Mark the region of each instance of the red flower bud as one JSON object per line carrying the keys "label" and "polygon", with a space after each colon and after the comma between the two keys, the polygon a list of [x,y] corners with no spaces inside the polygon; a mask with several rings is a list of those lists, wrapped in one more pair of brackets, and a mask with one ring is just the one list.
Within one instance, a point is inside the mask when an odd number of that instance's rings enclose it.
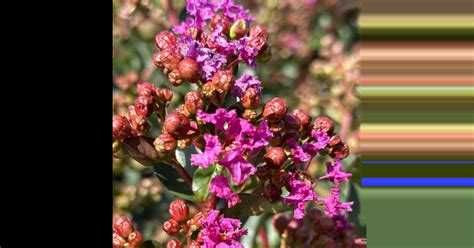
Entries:
{"label": "red flower bud", "polygon": [[264,186],[264,191],[263,193],[266,198],[271,202],[273,203],[278,201],[279,200],[280,200],[282,192],[281,188],[280,188],[273,184],[269,183]]}
{"label": "red flower bud", "polygon": [[212,81],[208,81],[207,83],[203,84],[202,89],[202,94],[209,98],[210,97],[214,95],[217,89],[215,83]]}
{"label": "red flower bud", "polygon": [[177,45],[176,41],[176,37],[171,32],[167,31],[164,31],[155,36],[155,41],[158,48],[163,50],[168,48],[173,47]]}
{"label": "red flower bud", "polygon": [[243,19],[237,19],[231,26],[229,32],[229,37],[234,40],[235,39],[239,39],[246,35],[247,29],[247,24],[245,20]]}
{"label": "red flower bud", "polygon": [[286,114],[288,109],[283,99],[279,98],[274,98],[265,103],[263,107],[263,117],[269,121],[274,122],[279,120],[283,118]]}
{"label": "red flower bud", "polygon": [[149,97],[156,96],[156,87],[152,84],[148,82],[141,82],[137,84],[137,94],[140,96]]}
{"label": "red flower bud", "polygon": [[128,119],[125,117],[117,115],[114,115],[113,118],[113,127],[112,125],[113,138],[120,139],[124,139],[132,135],[132,128],[130,123]]}
{"label": "red flower bud", "polygon": [[198,241],[194,240],[195,241],[192,241],[188,248],[200,248],[201,246]]}
{"label": "red flower bud", "polygon": [[185,201],[181,200],[176,200],[170,203],[169,213],[171,217],[171,218],[179,222],[183,222],[187,220],[187,217],[189,213],[189,210],[187,205]]}
{"label": "red flower bud", "polygon": [[333,135],[331,138],[330,136],[329,146],[332,147],[333,147],[341,143],[341,139],[339,135],[337,134]]}
{"label": "red flower bud", "polygon": [[217,71],[213,76],[212,81],[214,84],[219,93],[225,93],[229,91],[232,85],[234,80],[234,76],[231,71],[227,70],[223,70],[221,71]]}
{"label": "red flower bud", "polygon": [[177,146],[177,142],[175,138],[169,134],[168,133],[164,133],[157,137],[154,142],[155,149],[160,152],[163,153],[171,152],[175,150]]}
{"label": "red flower bud", "polygon": [[172,72],[168,74],[168,79],[171,85],[175,86],[175,87],[179,86],[183,83],[183,79],[182,79],[178,70],[173,70]]}
{"label": "red flower bud", "polygon": [[244,108],[248,109],[252,109],[257,107],[259,105],[260,101],[260,96],[255,89],[256,88],[249,87],[244,93],[243,98],[242,96],[241,104]]}
{"label": "red flower bud", "polygon": [[212,31],[216,30],[218,26],[222,26],[222,34],[227,35],[229,31],[229,27],[230,23],[229,22],[226,18],[221,15],[214,15],[211,20],[210,23],[210,24]]}
{"label": "red flower bud", "polygon": [[191,91],[187,93],[184,98],[185,103],[185,107],[189,114],[190,113],[192,115],[196,114],[199,109],[203,109],[204,105],[203,98],[202,100],[202,96],[200,93],[193,91]]}
{"label": "red flower bud", "polygon": [[306,241],[309,237],[310,234],[309,231],[308,227],[306,225],[302,225],[296,229],[295,232],[294,237],[295,235],[295,239],[301,242]]}
{"label": "red flower bud", "polygon": [[156,66],[160,68],[164,68],[166,69],[165,73],[166,75],[168,71],[172,71],[178,68],[178,64],[180,63],[181,56],[178,49],[170,48],[169,48],[155,54],[153,57],[153,61]]}
{"label": "red flower bud", "polygon": [[121,237],[121,236],[114,232],[113,235],[113,244],[118,247],[123,247],[127,242],[127,240]]}
{"label": "red flower bud", "polygon": [[129,243],[134,246],[137,246],[142,243],[143,239],[141,233],[137,231],[135,231],[131,233],[128,238]]}
{"label": "red flower bud", "polygon": [[280,234],[281,234],[287,229],[288,225],[288,220],[285,215],[281,213],[276,213],[272,218],[272,223],[279,233]]}
{"label": "red flower bud", "polygon": [[173,96],[173,92],[170,90],[165,88],[163,89],[156,89],[156,94],[159,99],[164,102],[170,102]]}
{"label": "red flower bud", "polygon": [[318,117],[314,122],[314,129],[320,131],[327,133],[329,135],[331,135],[333,133],[334,129],[334,122],[330,119],[326,117]]}
{"label": "red flower bud", "polygon": [[135,111],[137,115],[144,117],[149,117],[153,112],[153,107],[154,103],[153,98],[144,96],[140,96],[135,100],[134,105]]}
{"label": "red flower bud", "polygon": [[283,148],[281,147],[270,147],[267,151],[264,156],[264,159],[269,168],[278,169],[283,165],[287,158],[287,156]]}
{"label": "red flower bud", "polygon": [[186,109],[184,104],[180,104],[176,109],[176,112],[180,114],[184,114],[183,115],[189,118],[190,116],[189,112]]}
{"label": "red flower bud", "polygon": [[249,47],[257,50],[259,55],[265,51],[266,47],[266,40],[264,38],[260,37],[256,37],[252,39],[251,39],[248,44]]}
{"label": "red flower bud", "polygon": [[165,232],[169,235],[172,235],[178,232],[180,229],[181,228],[179,224],[176,220],[172,219],[167,220],[169,221],[164,222],[162,227]]}
{"label": "red flower bud", "polygon": [[291,114],[292,115],[298,119],[300,123],[300,127],[298,131],[300,131],[300,132],[307,129],[309,126],[311,121],[311,117],[302,110],[300,109],[294,109]]}
{"label": "red flower bud", "polygon": [[265,165],[263,166],[257,166],[255,174],[259,180],[264,181],[268,179],[270,175],[270,172],[267,166]]}
{"label": "red flower bud", "polygon": [[269,142],[271,146],[280,146],[282,143],[282,139],[281,134],[277,133],[275,133],[274,132],[273,137],[270,138]]}
{"label": "red flower bud", "polygon": [[349,148],[347,144],[344,144],[340,143],[340,144],[330,149],[330,156],[338,159],[342,159],[346,158],[349,154]]}
{"label": "red flower bud", "polygon": [[180,138],[185,136],[189,130],[190,128],[190,122],[188,118],[185,115],[177,113],[172,113],[167,115],[164,122],[163,127],[166,132],[170,134],[174,137],[179,139]]}
{"label": "red flower bud", "polygon": [[196,82],[201,79],[201,77],[200,68],[196,61],[190,58],[185,58],[179,62],[178,68],[180,76],[184,80],[192,83]]}
{"label": "red flower bud", "polygon": [[267,30],[264,27],[260,26],[255,26],[250,29],[249,37],[252,39],[257,38],[255,37],[260,37],[264,39],[265,41],[268,40],[269,34]]}
{"label": "red flower bud", "polygon": [[132,127],[132,136],[146,135],[150,128],[150,124],[147,121],[146,117],[144,116],[137,115],[135,109],[136,108],[132,105],[128,107],[128,114],[130,123]]}
{"label": "red flower bud", "polygon": [[117,218],[114,222],[113,228],[115,233],[116,233],[120,236],[125,239],[127,239],[131,232],[132,233],[134,231],[134,227],[132,222],[129,218],[125,216],[120,216],[122,217]]}
{"label": "red flower bud", "polygon": [[269,130],[275,133],[278,133],[283,131],[285,126],[285,122],[282,120],[278,120],[276,121],[270,122],[270,121],[268,122]]}
{"label": "red flower bud", "polygon": [[285,132],[291,133],[289,132],[291,132],[295,133],[299,131],[301,125],[299,119],[292,115],[286,115],[283,120],[284,120],[285,126]]}
{"label": "red flower bud", "polygon": [[197,228],[201,228],[203,225],[205,221],[205,217],[204,213],[200,212],[199,212],[195,214],[192,220],[192,224],[196,226]]}
{"label": "red flower bud", "polygon": [[171,240],[167,243],[166,248],[182,248],[184,247],[182,242],[180,240],[176,239],[173,239]]}

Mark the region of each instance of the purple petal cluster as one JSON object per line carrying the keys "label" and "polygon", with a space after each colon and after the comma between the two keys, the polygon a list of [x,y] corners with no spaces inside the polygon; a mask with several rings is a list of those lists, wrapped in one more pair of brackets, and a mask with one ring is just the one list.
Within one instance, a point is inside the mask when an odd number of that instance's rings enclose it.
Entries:
{"label": "purple petal cluster", "polygon": [[325,176],[319,178],[322,179],[327,179],[331,181],[337,186],[343,181],[348,181],[348,178],[352,176],[352,174],[350,173],[343,172],[341,169],[342,164],[341,163],[338,159],[334,159],[334,164],[329,163],[331,162],[326,163],[326,167],[327,171]]}
{"label": "purple petal cluster", "polygon": [[218,197],[223,198],[227,200],[228,207],[230,208],[241,202],[240,199],[237,194],[234,193],[229,186],[227,178],[223,176],[219,175],[218,175],[213,178],[212,179],[210,183],[210,191],[211,193],[215,193]]}
{"label": "purple petal cluster", "polygon": [[208,214],[204,223],[203,228],[201,231],[204,243],[201,247],[204,248],[244,248],[244,246],[239,243],[238,239],[242,236],[247,234],[247,230],[240,230],[241,222],[239,219],[225,218],[219,215],[219,211],[215,210],[211,210]]}
{"label": "purple petal cluster", "polygon": [[305,209],[305,204],[310,201],[318,201],[319,197],[316,195],[310,182],[298,180],[292,173],[288,182],[291,188],[289,195],[283,199],[284,204],[295,205],[294,216],[295,219],[299,219],[303,218],[306,213]]}

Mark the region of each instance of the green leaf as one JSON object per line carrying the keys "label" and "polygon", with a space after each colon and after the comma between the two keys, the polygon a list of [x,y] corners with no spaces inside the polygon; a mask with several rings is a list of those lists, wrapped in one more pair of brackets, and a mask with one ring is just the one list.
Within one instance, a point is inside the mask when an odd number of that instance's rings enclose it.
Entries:
{"label": "green leaf", "polygon": [[194,201],[192,189],[184,180],[179,174],[174,167],[162,162],[158,162],[153,165],[154,170],[156,175],[162,184],[172,193],[184,199]]}
{"label": "green leaf", "polygon": [[215,165],[217,164],[213,164],[206,168],[202,168],[200,167],[196,169],[193,175],[193,179],[192,190],[194,193],[195,199],[200,202],[204,202],[208,197],[210,193],[210,181],[213,177],[221,172],[222,168],[222,167]]}
{"label": "green leaf", "polygon": [[226,217],[237,218],[243,216],[250,216],[259,215],[263,213],[275,213],[287,211],[292,210],[293,208],[280,202],[276,203],[270,203],[267,199],[260,195],[247,193],[239,193],[239,197],[242,202],[229,209],[225,209],[223,212]]}
{"label": "green leaf", "polygon": [[141,136],[133,137],[125,139],[122,144],[123,146],[131,157],[140,163],[145,166],[150,166],[154,164],[159,159],[159,155],[154,146],[153,143],[154,140],[152,138]]}
{"label": "green leaf", "polygon": [[164,248],[166,247],[162,244],[156,241],[152,240],[148,240],[144,242],[141,247],[144,248]]}
{"label": "green leaf", "polygon": [[184,150],[176,149],[175,154],[176,158],[180,164],[184,167],[186,171],[189,175],[193,175],[194,171],[199,167],[196,166],[192,166],[191,163],[190,158],[191,160],[191,155],[194,154],[200,153],[200,151],[193,145],[191,145]]}

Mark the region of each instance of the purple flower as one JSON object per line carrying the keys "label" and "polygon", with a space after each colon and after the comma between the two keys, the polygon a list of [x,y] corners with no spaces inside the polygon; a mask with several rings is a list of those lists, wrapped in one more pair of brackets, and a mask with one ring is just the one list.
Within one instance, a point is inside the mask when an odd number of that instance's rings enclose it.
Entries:
{"label": "purple flower", "polygon": [[197,57],[195,58],[197,63],[199,64],[202,71],[206,79],[207,80],[211,80],[214,73],[223,67],[227,62],[227,57],[224,55],[218,53],[208,48],[203,47],[199,47],[197,50]]}
{"label": "purple flower", "polygon": [[208,214],[204,223],[203,228],[201,231],[203,238],[204,244],[200,247],[205,248],[244,248],[244,246],[239,243],[238,240],[242,235],[247,235],[247,230],[239,230],[241,224],[240,220],[236,219],[227,218],[219,217],[219,211],[215,210],[211,210]]}
{"label": "purple flower", "polygon": [[256,169],[252,164],[246,161],[243,157],[243,152],[238,146],[225,154],[223,158],[219,161],[219,165],[220,164],[228,169],[231,175],[233,183],[236,185],[242,184],[249,176],[254,174]]}
{"label": "purple flower", "polygon": [[322,179],[328,179],[333,182],[337,187],[343,180],[348,181],[348,177],[352,176],[352,174],[350,173],[343,172],[341,169],[341,162],[337,159],[334,160],[334,164],[333,166],[330,162],[326,163],[327,173],[325,176],[319,178]]}
{"label": "purple flower", "polygon": [[228,208],[230,208],[241,202],[240,199],[237,194],[234,193],[229,186],[228,182],[226,177],[220,175],[216,175],[211,181],[210,186],[210,192],[212,193],[216,193],[217,197],[223,198],[227,200]]}
{"label": "purple flower", "polygon": [[204,134],[204,138],[206,142],[206,144],[204,152],[200,154],[192,154],[191,157],[191,164],[196,166],[200,166],[201,167],[206,168],[210,165],[216,162],[220,153],[222,149],[222,147],[217,136],[215,136],[208,134]]}
{"label": "purple flower", "polygon": [[258,94],[261,94],[261,89],[263,88],[259,85],[261,84],[258,78],[259,77],[254,76],[249,73],[244,73],[240,78],[236,80],[234,85],[231,90],[232,96],[242,98],[245,91],[249,88],[254,88]]}
{"label": "purple flower", "polygon": [[325,148],[327,144],[329,144],[330,139],[327,133],[319,131],[313,130],[312,129],[311,136],[317,140],[315,144],[318,149],[320,149]]}
{"label": "purple flower", "polygon": [[186,34],[189,29],[193,27],[197,27],[195,22],[194,19],[190,18],[186,18],[186,20],[179,25],[174,26],[172,29],[172,30],[175,34],[182,35]]}
{"label": "purple flower", "polygon": [[242,148],[247,150],[250,151],[258,151],[262,148],[269,144],[269,140],[273,137],[273,134],[269,129],[267,121],[263,121],[258,129],[254,128],[251,130],[246,132],[244,131],[245,135],[247,138],[239,143],[241,144]]}
{"label": "purple flower", "polygon": [[305,204],[309,201],[315,200],[319,200],[319,198],[314,192],[311,183],[307,181],[301,181],[296,179],[295,175],[291,174],[289,178],[289,183],[291,187],[290,194],[282,200],[286,204],[293,205],[296,207],[294,211],[294,219],[301,219],[306,213],[305,209]]}
{"label": "purple flower", "polygon": [[239,44],[239,59],[245,61],[245,63],[254,68],[256,67],[255,59],[258,54],[259,50],[258,47],[251,47],[247,44],[251,41],[249,37],[244,37],[238,40]]}
{"label": "purple flower", "polygon": [[242,7],[242,6],[237,5],[236,6],[232,0],[225,0],[223,15],[229,19],[232,23],[238,19],[245,19],[248,26],[253,20],[255,19],[249,15],[249,11]]}
{"label": "purple flower", "polygon": [[215,125],[215,130],[218,131],[224,130],[224,127],[225,123],[236,118],[237,118],[237,114],[235,110],[228,111],[224,108],[220,108],[215,111],[215,113],[208,113],[201,111],[203,110],[198,110],[197,115],[204,123],[211,123]]}
{"label": "purple flower", "polygon": [[299,145],[295,139],[293,138],[292,138],[287,141],[287,143],[291,149],[292,158],[295,163],[304,162],[310,160],[310,155],[304,151],[303,146]]}
{"label": "purple flower", "polygon": [[324,212],[330,217],[332,217],[337,214],[338,214],[340,209],[341,210],[352,211],[351,205],[352,207],[353,202],[351,202],[341,203],[340,198],[339,200],[340,191],[338,187],[333,187],[331,190],[331,194],[329,197],[323,198],[323,200],[325,204],[324,208]]}

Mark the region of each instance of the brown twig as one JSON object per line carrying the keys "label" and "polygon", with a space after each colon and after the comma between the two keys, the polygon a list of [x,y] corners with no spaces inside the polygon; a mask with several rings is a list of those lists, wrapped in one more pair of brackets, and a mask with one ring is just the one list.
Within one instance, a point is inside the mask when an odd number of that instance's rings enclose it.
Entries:
{"label": "brown twig", "polygon": [[174,166],[176,170],[189,186],[192,187],[192,180],[191,176],[187,173],[183,166],[175,159],[171,159],[171,162],[173,166]]}
{"label": "brown twig", "polygon": [[259,235],[262,241],[262,244],[264,248],[270,248],[268,238],[264,228],[262,227],[260,227],[259,231]]}

